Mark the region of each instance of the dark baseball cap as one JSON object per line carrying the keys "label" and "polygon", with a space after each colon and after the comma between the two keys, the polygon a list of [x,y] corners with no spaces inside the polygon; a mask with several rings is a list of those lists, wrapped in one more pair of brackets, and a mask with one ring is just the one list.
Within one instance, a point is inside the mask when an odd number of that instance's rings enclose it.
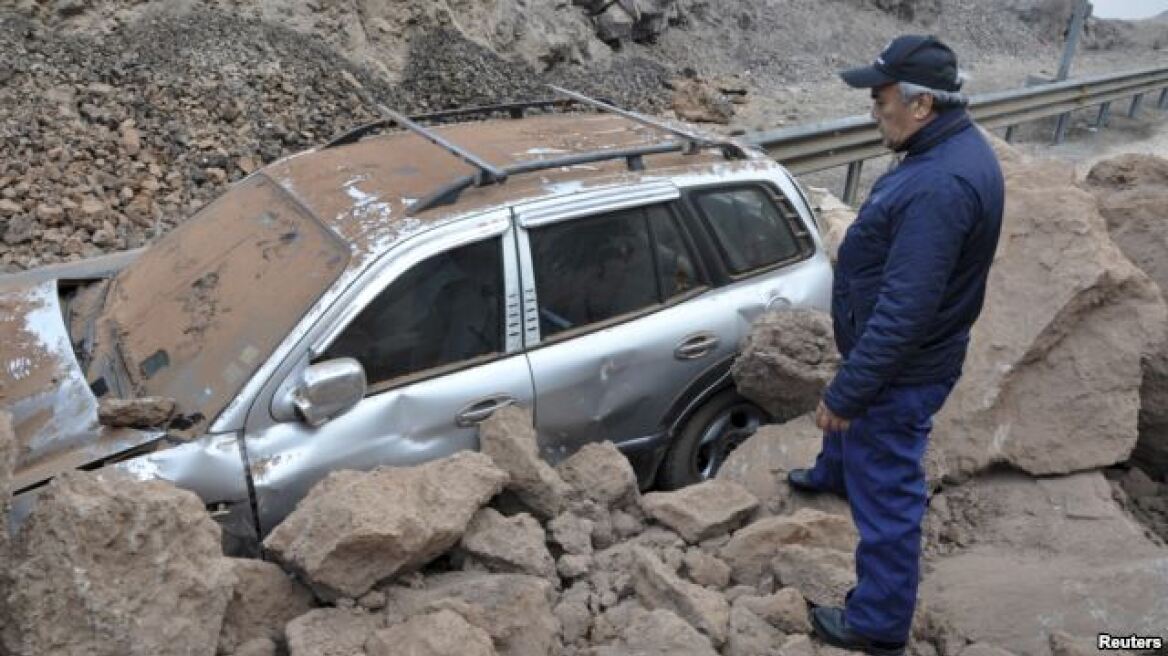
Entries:
{"label": "dark baseball cap", "polygon": [[842,71],[839,76],[850,86],[857,88],[874,88],[898,82],[907,82],[939,90],[955,92],[960,90],[961,82],[958,77],[957,59],[953,51],[934,36],[916,35],[902,35],[890,42],[871,65]]}

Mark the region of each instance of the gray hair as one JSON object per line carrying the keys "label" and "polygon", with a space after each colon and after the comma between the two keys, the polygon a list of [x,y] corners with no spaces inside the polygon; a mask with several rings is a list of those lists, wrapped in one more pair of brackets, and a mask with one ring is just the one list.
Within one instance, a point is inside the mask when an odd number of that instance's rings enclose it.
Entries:
{"label": "gray hair", "polygon": [[[969,104],[969,97],[961,93],[929,88],[921,85],[900,81],[898,85],[902,100],[906,103],[913,99],[922,95],[931,95],[934,100],[934,107],[939,111],[953,108],[964,107]],[[958,76],[959,85],[966,81],[966,75],[959,71]]]}

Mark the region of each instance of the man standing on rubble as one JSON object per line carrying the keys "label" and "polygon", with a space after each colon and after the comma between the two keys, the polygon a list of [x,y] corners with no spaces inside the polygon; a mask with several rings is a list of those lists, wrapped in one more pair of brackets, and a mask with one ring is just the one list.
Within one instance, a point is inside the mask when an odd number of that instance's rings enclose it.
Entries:
{"label": "man standing on rubble", "polygon": [[871,65],[840,73],[850,87],[871,89],[872,111],[885,146],[904,156],[900,164],[878,179],[841,244],[833,290],[832,313],[836,343],[845,361],[817,407],[817,425],[824,430],[823,446],[813,468],[789,472],[792,488],[847,497],[860,538],[856,553],[857,582],[843,608],[819,607],[812,609],[814,631],[828,644],[878,655],[902,655],[909,635],[918,587],[921,525],[928,497],[922,461],[934,414],[939,411],[960,374],[974,322],[982,309],[987,277],[999,236],[1004,203],[1003,175],[991,147],[968,116],[954,52],[934,37],[907,35],[894,39]]}

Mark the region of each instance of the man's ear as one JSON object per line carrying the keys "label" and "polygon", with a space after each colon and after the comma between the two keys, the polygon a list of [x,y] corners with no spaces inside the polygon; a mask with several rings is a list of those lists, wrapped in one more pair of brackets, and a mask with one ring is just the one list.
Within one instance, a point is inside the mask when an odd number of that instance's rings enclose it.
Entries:
{"label": "man's ear", "polygon": [[911,109],[912,115],[916,120],[921,121],[925,120],[934,110],[934,97],[926,93],[917,96],[912,104]]}

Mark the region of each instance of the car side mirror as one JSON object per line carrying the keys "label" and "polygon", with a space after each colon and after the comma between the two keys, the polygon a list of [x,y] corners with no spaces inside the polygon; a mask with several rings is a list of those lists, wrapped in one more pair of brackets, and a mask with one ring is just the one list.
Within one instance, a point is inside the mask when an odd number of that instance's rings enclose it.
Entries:
{"label": "car side mirror", "polygon": [[366,376],[362,366],[355,358],[337,358],[310,365],[303,370],[300,383],[292,394],[292,403],[298,417],[309,426],[316,427],[352,408],[366,395]]}

